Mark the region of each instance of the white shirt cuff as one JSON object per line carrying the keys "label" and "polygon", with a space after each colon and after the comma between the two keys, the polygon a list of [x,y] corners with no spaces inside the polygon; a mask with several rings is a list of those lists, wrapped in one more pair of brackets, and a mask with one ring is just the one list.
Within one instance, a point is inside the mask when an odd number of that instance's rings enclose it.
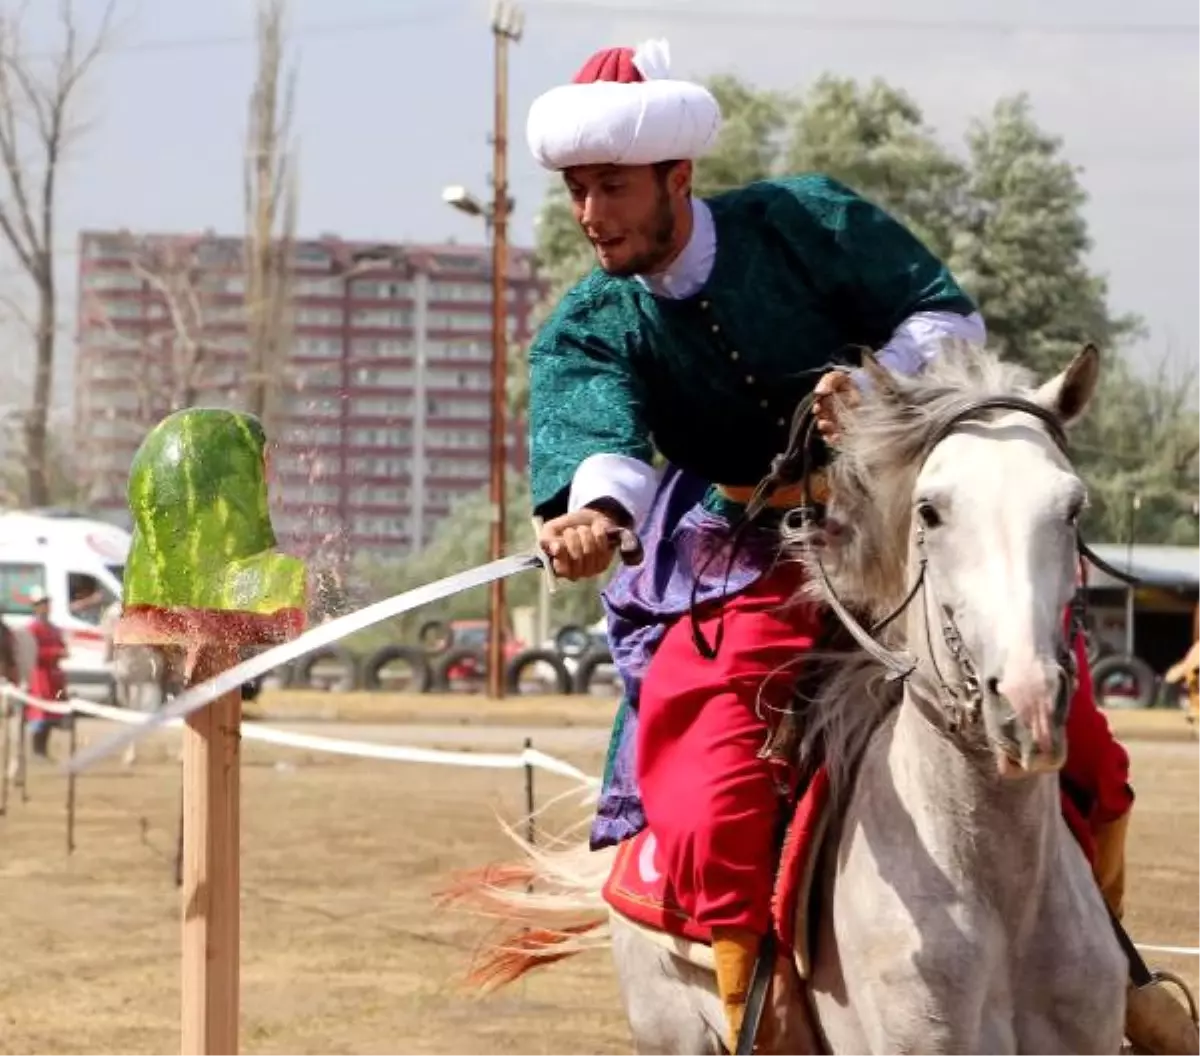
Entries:
{"label": "white shirt cuff", "polygon": [[[947,341],[964,341],[981,347],[986,341],[986,328],[981,315],[977,312],[967,316],[952,312],[918,312],[909,317],[895,329],[891,339],[876,355],[877,362],[897,375],[914,376],[920,373],[930,361],[938,355]],[[860,368],[850,373],[859,389],[866,390],[869,384],[865,372]]]}
{"label": "white shirt cuff", "polygon": [[568,498],[568,511],[573,512],[601,499],[615,501],[628,513],[634,526],[639,526],[649,512],[658,488],[658,474],[652,466],[632,457],[603,453],[590,456],[581,463],[573,476]]}

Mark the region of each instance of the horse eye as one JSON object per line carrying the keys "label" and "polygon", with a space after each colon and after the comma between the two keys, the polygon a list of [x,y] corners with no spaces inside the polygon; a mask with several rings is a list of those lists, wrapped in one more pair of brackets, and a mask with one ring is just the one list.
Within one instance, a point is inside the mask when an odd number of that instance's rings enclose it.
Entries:
{"label": "horse eye", "polygon": [[923,526],[927,529],[934,529],[940,526],[943,522],[940,514],[936,508],[932,503],[925,501],[920,501],[917,506],[917,514]]}

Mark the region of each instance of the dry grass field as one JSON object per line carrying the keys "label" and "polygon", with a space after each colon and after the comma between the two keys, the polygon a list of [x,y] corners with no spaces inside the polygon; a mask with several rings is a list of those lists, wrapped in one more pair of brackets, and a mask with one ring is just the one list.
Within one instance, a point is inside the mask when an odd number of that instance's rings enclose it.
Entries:
{"label": "dry grass field", "polygon": [[[246,744],[244,757],[242,1051],[250,1053],[629,1052],[609,961],[601,954],[563,962],[494,997],[482,998],[463,992],[459,979],[488,926],[434,907],[433,894],[450,873],[505,856],[509,849],[496,818],[516,819],[524,806],[521,772],[368,762]],[[179,775],[170,732],[151,742],[134,768],[106,763],[80,780],[77,849],[69,858],[64,848],[64,783],[52,767],[30,767],[28,803],[11,793],[6,817],[0,818],[0,928],[5,946],[0,968],[0,1052],[152,1053],[178,1051],[178,893],[173,884],[173,856],[179,805]],[[1155,719],[1144,734],[1132,747],[1139,798],[1132,830],[1128,926],[1141,942],[1191,946],[1197,942],[1198,827],[1197,754],[1185,731]],[[368,719],[381,722],[406,708],[421,722],[496,721],[494,706],[426,698],[421,702],[374,703]],[[540,726],[606,723],[612,704],[572,700],[508,703]],[[555,752],[594,774],[602,764],[598,750]],[[1157,957],[1156,962],[1198,980],[1196,959]],[[540,800],[569,788],[567,781],[538,774]],[[266,713],[285,714],[285,702],[263,699]],[[86,723],[88,737],[102,728]],[[344,726],[330,734],[353,736]]]}

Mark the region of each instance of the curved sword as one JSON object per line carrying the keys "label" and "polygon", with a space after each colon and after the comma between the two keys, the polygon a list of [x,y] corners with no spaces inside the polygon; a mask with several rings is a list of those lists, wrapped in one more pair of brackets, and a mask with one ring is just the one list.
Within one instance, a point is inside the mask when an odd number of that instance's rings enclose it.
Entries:
{"label": "curved sword", "polygon": [[[507,557],[458,573],[380,601],[309,630],[290,641],[266,650],[185,691],[141,724],[124,727],[69,758],[64,765],[64,772],[78,774],[100,760],[146,737],[149,733],[176,718],[185,717],[260,675],[390,618],[472,588],[510,577],[526,570],[539,569],[548,577],[553,593],[555,578],[550,560],[540,547],[532,552]],[[645,556],[640,541],[631,529],[615,529],[609,534],[624,565],[639,565]],[[540,519],[534,518],[535,529],[540,526]]]}
{"label": "curved sword", "polygon": [[64,772],[78,774],[102,759],[138,741],[173,719],[186,716],[269,671],[390,618],[472,588],[510,577],[523,571],[548,567],[540,551],[506,557],[444,578],[380,601],[311,629],[292,640],[266,650],[183,692],[141,724],[126,726],[69,758],[64,765]]}

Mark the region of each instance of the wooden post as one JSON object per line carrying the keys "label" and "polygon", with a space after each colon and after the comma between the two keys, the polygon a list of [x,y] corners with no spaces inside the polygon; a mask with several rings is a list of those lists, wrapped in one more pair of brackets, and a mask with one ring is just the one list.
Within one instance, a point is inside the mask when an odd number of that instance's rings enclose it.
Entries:
{"label": "wooden post", "polygon": [[0,815],[7,815],[7,809],[10,779],[12,704],[12,696],[5,690],[0,701],[0,710],[3,716],[3,729],[0,735],[2,742],[0,749],[0,755],[3,769],[0,775]]}
{"label": "wooden post", "polygon": [[[183,1056],[238,1053],[240,910],[240,745],[241,693],[237,689],[188,717],[183,735],[183,831],[181,1049]],[[202,648],[189,681],[193,684],[214,676],[237,661],[236,650],[214,646]]]}
{"label": "wooden post", "polygon": [[[68,775],[67,781],[66,804],[66,848],[68,856],[72,854],[75,848],[76,774],[73,770]],[[78,715],[72,710],[68,715],[69,756],[73,757],[76,753],[77,747],[77,723]]]}
{"label": "wooden post", "polygon": [[[524,767],[525,783],[526,829],[527,842],[532,846],[535,842],[536,836],[534,778],[534,771],[532,765],[526,760]],[[524,743],[525,750],[529,751],[533,746],[532,737],[526,737]]]}
{"label": "wooden post", "polygon": [[24,700],[18,701],[19,711],[17,756],[18,760],[18,779],[21,789],[21,800],[23,804],[28,802],[28,750],[27,709]]}

